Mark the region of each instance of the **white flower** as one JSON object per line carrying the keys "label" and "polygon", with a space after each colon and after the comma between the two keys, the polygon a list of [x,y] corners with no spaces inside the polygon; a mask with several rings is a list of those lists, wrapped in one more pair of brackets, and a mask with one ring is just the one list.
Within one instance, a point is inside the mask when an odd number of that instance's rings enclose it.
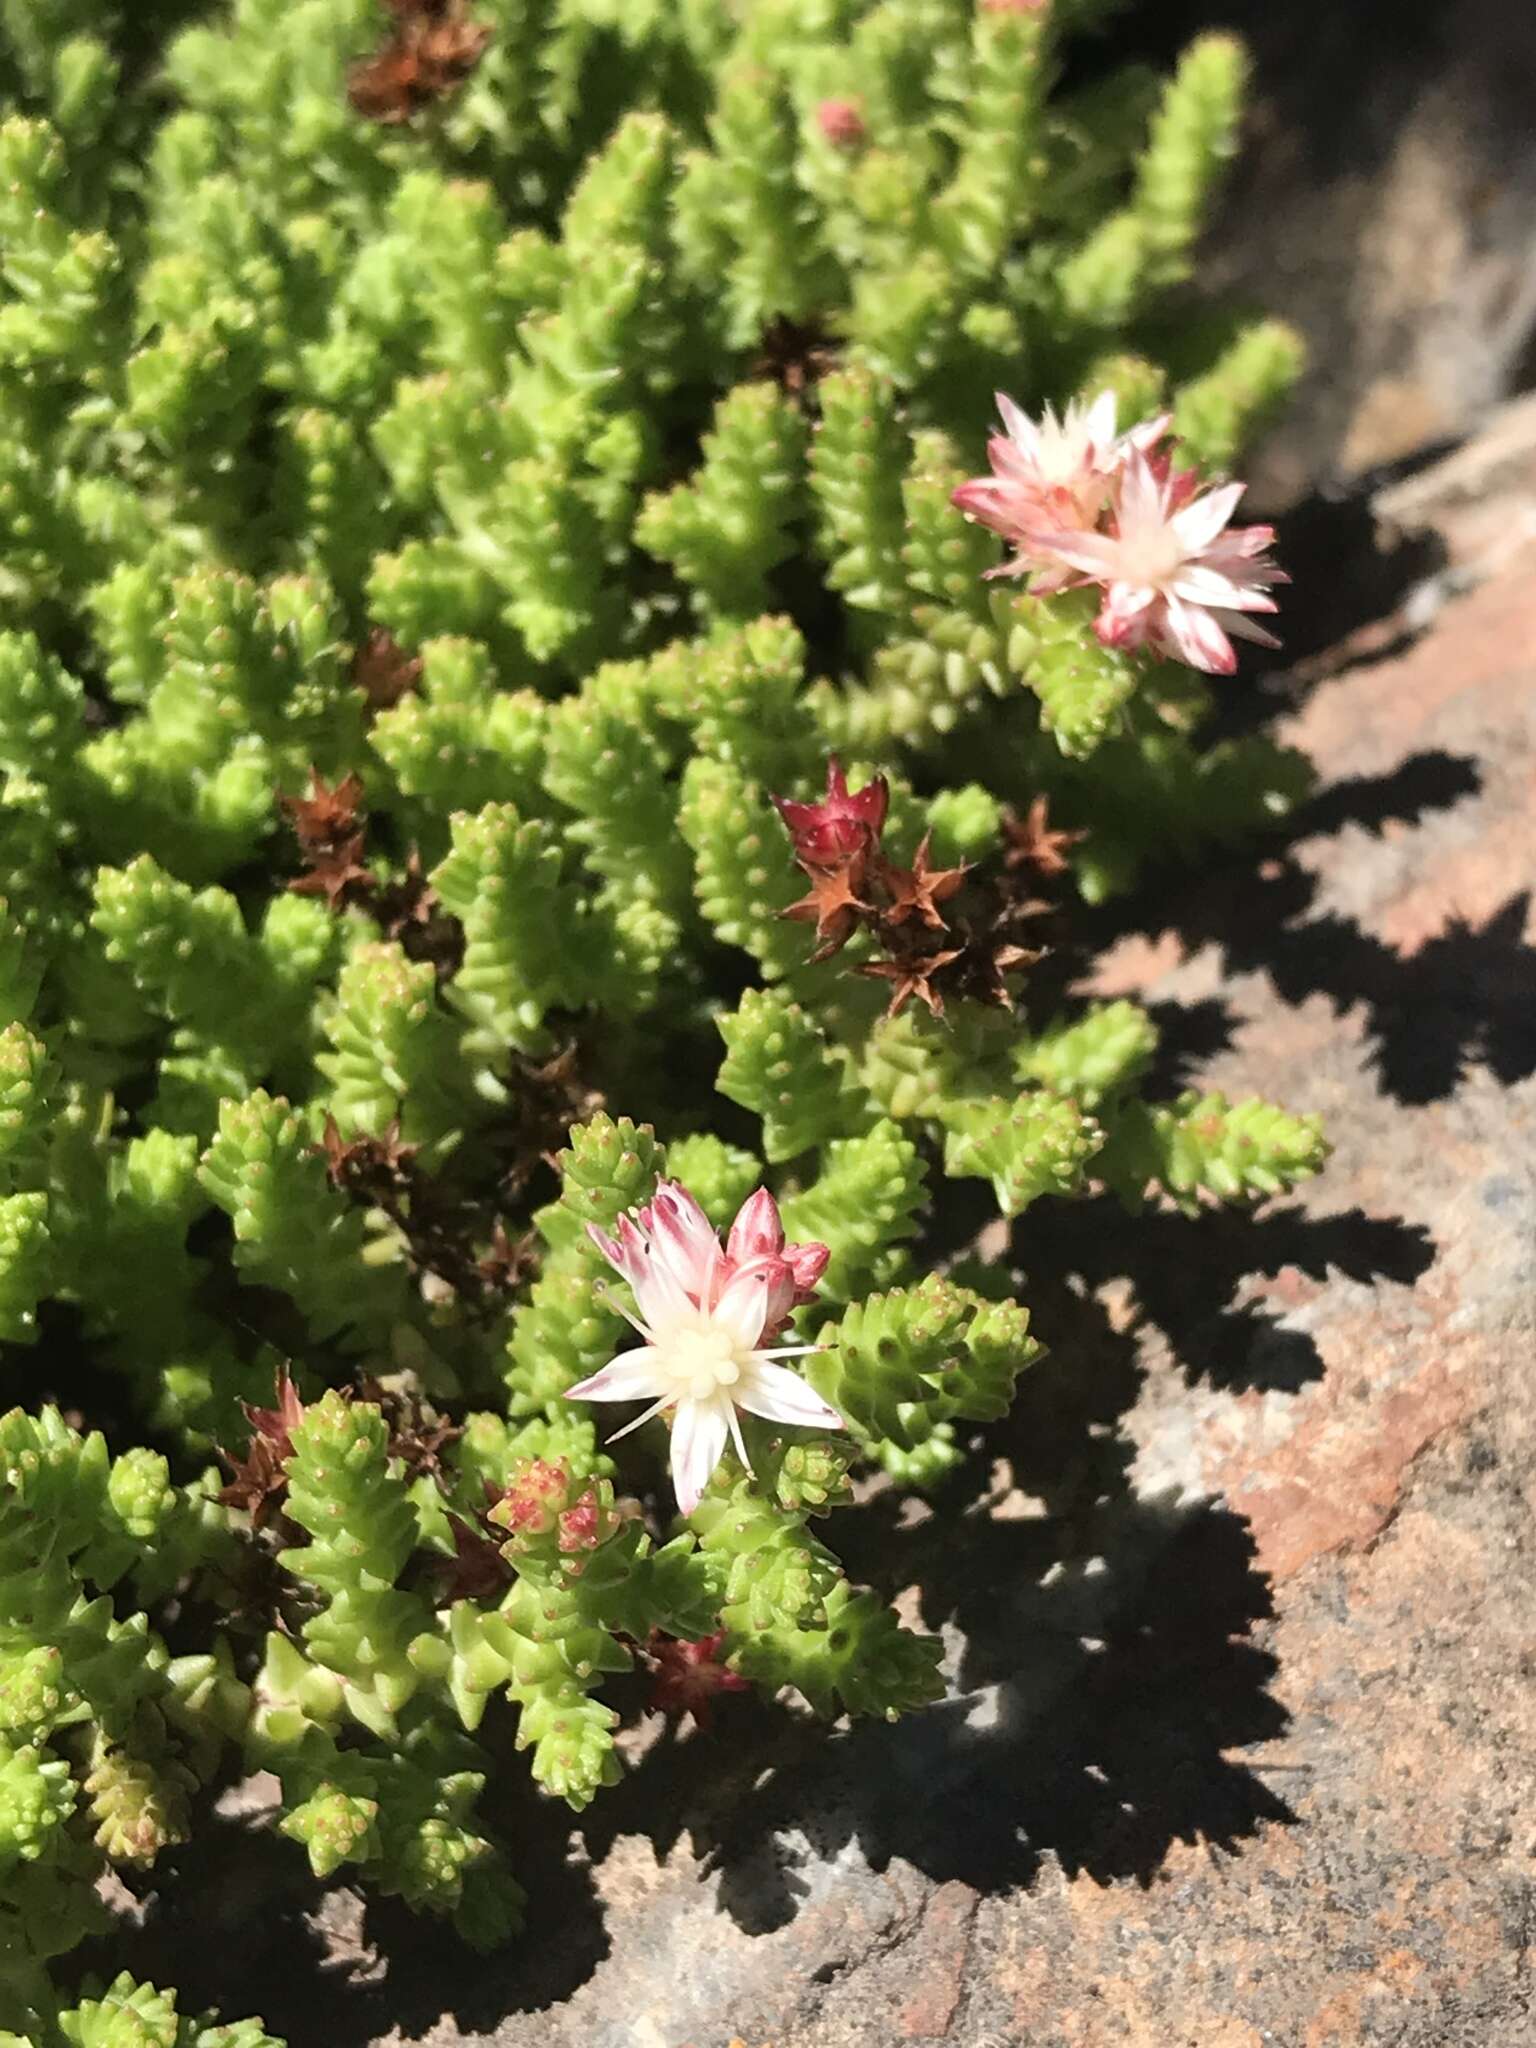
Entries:
{"label": "white flower", "polygon": [[700,1206],[679,1184],[662,1182],[651,1204],[619,1219],[615,1239],[589,1225],[591,1238],[633,1291],[638,1314],[624,1312],[644,1340],[568,1391],[568,1398],[602,1401],[646,1400],[651,1405],[615,1435],[623,1436],[661,1412],[672,1415],[671,1472],[680,1510],[687,1515],[696,1507],[729,1441],[750,1471],[738,1410],[791,1425],[841,1429],[843,1419],[794,1372],[776,1361],[815,1350],[813,1345],[764,1343],[780,1330],[794,1305],[809,1298],[828,1255],[825,1245],[787,1245],[772,1195],[761,1189],[742,1206],[724,1249]]}

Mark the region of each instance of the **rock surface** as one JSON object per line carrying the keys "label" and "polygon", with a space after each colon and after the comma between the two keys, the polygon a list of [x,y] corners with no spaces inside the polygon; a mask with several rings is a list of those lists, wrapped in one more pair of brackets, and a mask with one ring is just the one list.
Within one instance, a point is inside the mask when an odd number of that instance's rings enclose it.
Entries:
{"label": "rock surface", "polygon": [[1256,7],[1251,0],[1162,0],[1126,14],[1118,37],[1141,37],[1160,64],[1201,27],[1233,27],[1254,50],[1257,84],[1249,135],[1200,269],[1201,290],[1258,304],[1299,324],[1310,345],[1312,368],[1253,479],[1255,499],[1282,505],[1462,436],[1498,401],[1532,382],[1536,305],[1536,133],[1529,113],[1536,90],[1536,10],[1499,0],[1288,0],[1284,6]]}
{"label": "rock surface", "polygon": [[[1051,1353],[991,1441],[993,1486],[963,1525],[871,1510],[850,1566],[892,1588],[921,1573],[952,1649],[958,1696],[930,1714],[829,1739],[732,1699],[708,1741],[665,1742],[572,1833],[551,1809],[514,1814],[541,1886],[523,1945],[482,1964],[390,1909],[295,1898],[291,1851],[248,1832],[236,1892],[185,1889],[187,1921],[152,1915],[114,1960],[267,2019],[299,2048],[407,2041],[547,2048],[864,2048],[943,2041],[955,2048],[1517,2048],[1536,2041],[1530,1954],[1536,1928],[1536,918],[1536,547],[1508,554],[1516,507],[1535,501],[1527,463],[1488,461],[1512,493],[1509,517],[1454,525],[1475,451],[1418,497],[1418,515],[1443,517],[1456,583],[1488,578],[1438,609],[1423,595],[1294,698],[1281,728],[1315,757],[1324,784],[1284,847],[1118,913],[1102,986],[1150,993],[1167,1028],[1171,1075],[1322,1109],[1338,1151],[1303,1198],[1246,1217],[1149,1215],[1138,1225],[1138,1287],[1113,1285],[1125,1240],[1107,1206],[1028,1216],[1016,1246]],[[211,1869],[232,1847],[209,1830]]]}

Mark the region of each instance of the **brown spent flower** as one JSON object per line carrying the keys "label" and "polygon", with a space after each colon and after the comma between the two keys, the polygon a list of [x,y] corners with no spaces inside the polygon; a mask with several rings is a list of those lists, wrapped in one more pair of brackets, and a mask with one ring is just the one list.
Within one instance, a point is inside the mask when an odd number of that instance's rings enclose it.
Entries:
{"label": "brown spent flower", "polygon": [[388,38],[373,55],[354,66],[348,80],[348,100],[356,113],[385,125],[400,125],[450,93],[470,75],[490,42],[491,28],[469,17],[461,0],[389,0],[396,20]]}
{"label": "brown spent flower", "polygon": [[802,866],[811,884],[809,893],[779,913],[785,920],[815,922],[818,945],[810,957],[812,964],[832,956],[845,945],[862,919],[872,913],[874,907],[862,899],[866,862],[861,852],[845,856],[841,865],[827,870]]}
{"label": "brown spent flower", "polygon": [[861,962],[856,971],[862,975],[891,982],[892,990],[887,1015],[897,1017],[914,996],[921,1000],[936,1019],[944,1014],[945,1005],[942,991],[934,985],[934,977],[961,956],[961,948],[949,948],[934,953],[914,955],[908,958]]}
{"label": "brown spent flower", "polygon": [[441,1556],[433,1562],[432,1571],[437,1581],[437,1603],[442,1606],[449,1606],[464,1597],[482,1602],[499,1600],[515,1574],[503,1556],[499,1542],[456,1515],[449,1515],[449,1531],[454,1544],[453,1557]]}
{"label": "brown spent flower", "polygon": [[1084,830],[1053,829],[1049,822],[1049,798],[1042,794],[1034,798],[1023,820],[1010,810],[1003,813],[1002,827],[1007,846],[1004,857],[1005,868],[1009,870],[1027,866],[1043,878],[1055,878],[1070,871],[1066,851],[1087,836]]}
{"label": "brown spent flower", "polygon": [[388,1455],[401,1460],[407,1480],[430,1475],[444,1493],[448,1490],[441,1454],[464,1434],[461,1427],[444,1419],[428,1406],[417,1392],[409,1388],[388,1385],[371,1376],[365,1376],[360,1385],[361,1398],[377,1406],[390,1430]]}
{"label": "brown spent flower", "polygon": [[889,925],[898,926],[914,915],[931,930],[942,931],[948,927],[937,906],[953,897],[962,886],[971,868],[968,862],[951,869],[933,869],[928,865],[932,834],[925,834],[916,851],[909,870],[890,863],[883,864],[881,878],[892,900],[884,918]]}
{"label": "brown spent flower", "polygon": [[391,708],[405,696],[418,688],[423,668],[420,656],[409,656],[386,628],[372,626],[355,651],[351,667],[351,681],[361,692],[374,712]]}
{"label": "brown spent flower", "polygon": [[253,1432],[244,1457],[238,1459],[220,1447],[218,1454],[231,1472],[230,1482],[218,1495],[219,1504],[243,1510],[251,1515],[253,1529],[259,1530],[276,1514],[287,1487],[285,1464],[293,1455],[292,1433],[306,1412],[285,1364],[278,1369],[275,1385],[276,1407],[263,1409],[240,1403]]}
{"label": "brown spent flower", "polygon": [[303,851],[308,855],[336,848],[348,841],[359,829],[364,786],[359,776],[352,772],[333,786],[327,785],[317,769],[311,768],[308,794],[300,796],[277,795],[279,806],[287,817]]}

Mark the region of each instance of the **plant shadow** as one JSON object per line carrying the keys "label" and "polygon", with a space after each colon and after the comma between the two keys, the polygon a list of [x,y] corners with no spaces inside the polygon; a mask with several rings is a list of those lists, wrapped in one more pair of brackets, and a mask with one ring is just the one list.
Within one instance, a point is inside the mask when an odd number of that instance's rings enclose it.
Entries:
{"label": "plant shadow", "polygon": [[1352,828],[1382,835],[1476,795],[1482,784],[1477,763],[1470,758],[1432,749],[1411,756],[1388,774],[1344,780],[1324,789],[1294,816],[1283,839],[1271,843],[1256,870],[1209,874],[1173,899],[1157,878],[1096,916],[1088,943],[1099,951],[1128,936],[1153,937],[1174,931],[1186,955],[1214,947],[1228,975],[1262,973],[1285,1003],[1296,1005],[1321,994],[1338,1017],[1357,1011],[1378,1085],[1385,1095],[1408,1107],[1446,1099],[1478,1063],[1506,1086],[1536,1074],[1536,1035],[1528,1027],[1536,986],[1536,948],[1528,941],[1531,891],[1516,891],[1479,923],[1456,918],[1411,950],[1399,949],[1320,901],[1320,882],[1303,850]]}
{"label": "plant shadow", "polygon": [[[911,1616],[946,1639],[950,1697],[894,1726],[865,1722],[831,1732],[748,1697],[722,1699],[714,1731],[656,1730],[642,1763],[579,1820],[534,1794],[514,1748],[511,1710],[489,1716],[483,1734],[498,1763],[487,1814],[525,1872],[538,1872],[523,1936],[492,1957],[471,1957],[439,1923],[311,1881],[299,1851],[247,1817],[210,1814],[191,1844],[165,1858],[141,1925],[119,1927],[109,1966],[181,1985],[186,2006],[261,2013],[275,2033],[356,2048],[385,2037],[414,2039],[448,2020],[468,2034],[491,2032],[510,2015],[546,2012],[585,1985],[611,1948],[594,1870],[624,1836],[646,1840],[659,1864],[686,1839],[700,1880],[714,1879],[719,1907],[750,1935],[786,1926],[850,1853],[877,1874],[895,1862],[990,1895],[1030,1885],[1046,1860],[1100,1884],[1150,1885],[1175,1842],[1234,1852],[1262,1823],[1288,1824],[1291,1809],[1240,1752],[1283,1734],[1287,1714],[1271,1689],[1278,1667],[1264,1635],[1274,1607],[1245,1520],[1216,1502],[1136,1490],[1126,1416],[1143,1388],[1142,1333],[1158,1323],[1191,1374],[1218,1377],[1163,1293],[1139,1283],[1134,1310],[1108,1306],[1087,1252],[1105,1263],[1103,1219],[1056,1204],[1047,1234],[1029,1231],[1039,1276],[1027,1286],[1047,1354],[1025,1374],[1010,1415],[975,1436],[972,1458],[932,1513],[892,1485],[837,1517],[831,1534],[854,1579],[917,1604]],[[1215,1217],[1152,1219],[1158,1258],[1213,1317],[1244,1274],[1285,1264],[1410,1280],[1429,1256],[1418,1233],[1360,1216],[1309,1218],[1286,1207],[1247,1224],[1248,1257]],[[1252,1344],[1234,1384],[1292,1386],[1302,1378],[1284,1350]],[[632,1724],[644,1719],[636,1681],[613,1695]],[[965,1498],[964,1471],[990,1474],[984,1494]]]}

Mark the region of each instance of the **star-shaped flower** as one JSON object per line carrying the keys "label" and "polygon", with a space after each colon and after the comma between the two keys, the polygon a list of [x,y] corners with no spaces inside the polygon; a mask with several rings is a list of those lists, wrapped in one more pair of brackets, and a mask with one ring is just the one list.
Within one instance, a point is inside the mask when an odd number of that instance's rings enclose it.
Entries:
{"label": "star-shaped flower", "polygon": [[830,1254],[823,1244],[787,1244],[774,1198],[761,1189],[739,1210],[724,1249],[698,1202],[678,1183],[662,1182],[650,1204],[619,1219],[615,1237],[589,1224],[591,1240],[632,1289],[638,1313],[623,1311],[645,1341],[568,1390],[568,1398],[603,1401],[645,1400],[651,1405],[616,1435],[620,1437],[663,1412],[671,1416],[671,1473],[680,1511],[689,1515],[697,1505],[729,1441],[750,1471],[738,1410],[783,1423],[819,1428],[842,1428],[842,1418],[780,1360],[812,1352],[814,1345],[771,1343],[798,1302],[809,1299]]}
{"label": "star-shaped flower", "polygon": [[1021,575],[1043,564],[1037,537],[1046,532],[1092,529],[1111,500],[1116,480],[1131,451],[1151,449],[1168,429],[1168,414],[1154,416],[1123,435],[1117,434],[1115,393],[1105,390],[1089,404],[1073,400],[1059,418],[1048,405],[1037,423],[1003,393],[995,394],[1005,432],[988,440],[991,476],[968,480],[953,492],[954,505],[1002,536],[1015,551],[1011,558],[987,573],[989,577]]}
{"label": "star-shaped flower", "polygon": [[304,1417],[305,1407],[285,1365],[278,1369],[275,1386],[276,1406],[269,1410],[241,1404],[253,1432],[242,1460],[220,1451],[231,1472],[230,1483],[218,1494],[220,1504],[246,1510],[251,1516],[253,1529],[260,1529],[274,1514],[287,1486],[286,1461],[293,1456],[292,1432]]}
{"label": "star-shaped flower", "polygon": [[1011,812],[1004,812],[1002,824],[1008,847],[1004,857],[1005,869],[1029,867],[1042,877],[1056,877],[1069,871],[1066,850],[1086,837],[1084,831],[1052,828],[1049,822],[1049,800],[1044,794],[1035,797],[1022,820]]}
{"label": "star-shaped flower", "polygon": [[1032,535],[1034,552],[1057,566],[1031,586],[1040,593],[1097,582],[1105,593],[1094,631],[1105,645],[1125,649],[1146,647],[1208,673],[1231,674],[1237,666],[1231,634],[1275,648],[1280,642],[1245,615],[1278,610],[1269,588],[1288,579],[1267,554],[1275,534],[1268,524],[1232,529],[1229,523],[1245,486],[1234,482],[1202,493],[1190,472],[1174,472],[1165,459],[1154,464],[1135,449],[1127,456],[1105,531],[1058,529]]}
{"label": "star-shaped flower", "polygon": [[945,1008],[943,994],[934,984],[933,977],[960,957],[964,948],[956,947],[924,955],[861,963],[856,971],[863,975],[888,981],[893,986],[887,1014],[895,1018],[914,996],[923,1001],[932,1016],[941,1017]]}
{"label": "star-shaped flower", "polygon": [[914,854],[910,868],[902,868],[892,863],[885,864],[881,878],[891,898],[890,906],[885,913],[885,921],[894,927],[915,916],[930,929],[943,930],[948,927],[937,906],[951,898],[961,887],[970,868],[968,863],[949,869],[931,869],[928,864],[932,833],[925,833]]}
{"label": "star-shaped flower", "polygon": [[779,913],[785,919],[815,923],[818,946],[810,957],[812,964],[838,952],[851,936],[861,916],[871,908],[861,897],[865,864],[862,856],[855,854],[833,869],[805,869],[811,884],[809,892]]}

